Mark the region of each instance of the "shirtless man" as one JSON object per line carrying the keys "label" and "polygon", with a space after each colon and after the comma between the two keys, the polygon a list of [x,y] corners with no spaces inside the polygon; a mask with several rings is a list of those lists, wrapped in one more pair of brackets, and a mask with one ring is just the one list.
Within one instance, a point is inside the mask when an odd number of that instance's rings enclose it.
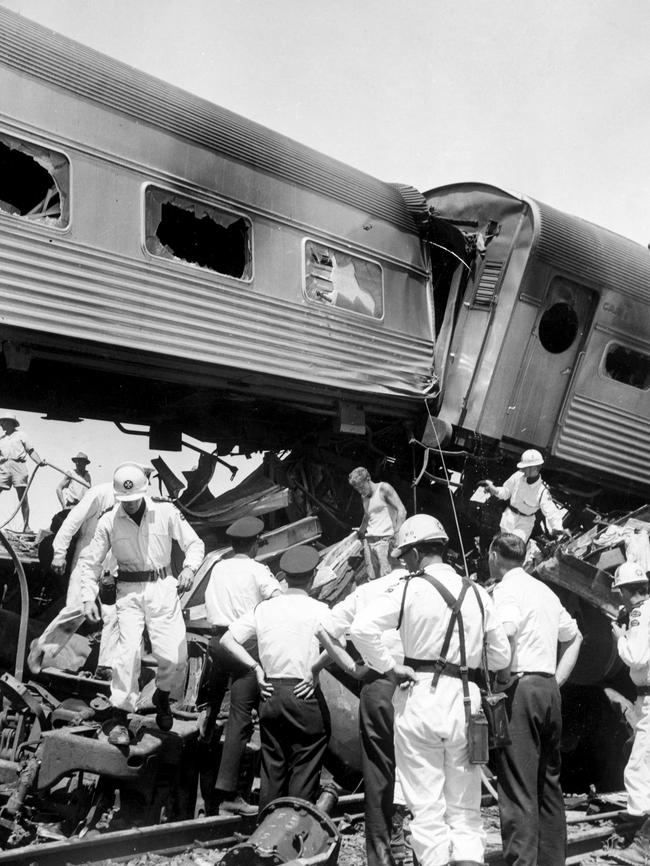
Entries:
{"label": "shirtless man", "polygon": [[364,510],[364,518],[357,534],[364,544],[364,550],[368,579],[372,580],[390,573],[394,565],[389,558],[389,550],[396,534],[406,518],[406,510],[394,488],[386,482],[373,482],[367,469],[359,467],[351,472],[348,480],[353,489],[357,491],[362,499]]}

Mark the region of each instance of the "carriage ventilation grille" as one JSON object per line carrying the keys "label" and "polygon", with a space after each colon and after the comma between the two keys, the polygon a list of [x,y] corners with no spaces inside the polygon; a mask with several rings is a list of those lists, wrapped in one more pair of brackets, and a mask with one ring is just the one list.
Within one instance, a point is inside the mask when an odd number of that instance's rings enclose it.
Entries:
{"label": "carriage ventilation grille", "polygon": [[503,266],[503,262],[485,262],[482,274],[475,293],[472,303],[472,308],[488,309],[496,302],[497,290]]}

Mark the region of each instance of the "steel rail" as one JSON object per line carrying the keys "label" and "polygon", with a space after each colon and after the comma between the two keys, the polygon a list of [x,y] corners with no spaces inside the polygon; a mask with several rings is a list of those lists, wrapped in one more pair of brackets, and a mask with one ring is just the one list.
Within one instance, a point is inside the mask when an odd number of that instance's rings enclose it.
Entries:
{"label": "steel rail", "polygon": [[[107,859],[117,860],[147,853],[169,854],[180,853],[195,842],[206,847],[226,847],[246,838],[255,827],[257,815],[248,816],[214,816],[150,826],[73,838],[49,843],[35,844],[0,852],[0,866],[60,866],[64,864],[89,864]],[[364,799],[362,793],[340,796],[333,813],[334,819],[346,819],[353,821],[363,818],[362,808]]]}
{"label": "steel rail", "polygon": [[[37,844],[0,852],[0,866],[52,866],[90,864],[108,859],[119,861],[146,853],[169,855],[178,854],[195,844],[208,848],[227,847],[245,839],[255,827],[257,815],[247,816],[215,816],[87,836],[49,843]],[[611,812],[567,818],[567,826],[607,822],[605,827],[590,827],[570,836],[567,845],[567,864],[578,864],[585,854],[597,852],[613,832],[611,821],[620,813]],[[363,794],[353,794],[340,797],[332,817],[336,820],[348,820],[352,822],[362,819]],[[485,862],[491,866],[503,866],[504,862],[501,849],[486,853]]]}

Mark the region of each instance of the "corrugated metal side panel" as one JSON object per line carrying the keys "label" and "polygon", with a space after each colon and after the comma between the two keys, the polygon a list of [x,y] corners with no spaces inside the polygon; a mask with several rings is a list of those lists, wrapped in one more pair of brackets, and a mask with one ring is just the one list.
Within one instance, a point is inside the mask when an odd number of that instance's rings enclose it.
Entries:
{"label": "corrugated metal side panel", "polygon": [[595,285],[601,285],[646,301],[650,300],[650,252],[643,246],[608,230],[576,217],[561,212],[544,204],[536,202],[541,218],[540,233],[536,255],[547,263],[563,269],[568,273],[581,276],[583,280]]}
{"label": "corrugated metal side panel", "polygon": [[0,62],[91,100],[185,138],[270,173],[358,208],[414,233],[416,228],[402,197],[396,188],[253,122],[48,30],[20,16],[0,7]]}
{"label": "corrugated metal side panel", "polygon": [[208,284],[197,267],[196,277],[106,254],[66,242],[64,247],[49,243],[47,237],[37,238],[6,230],[0,233],[0,268],[2,272],[1,325],[51,333],[170,356],[310,382],[316,386],[406,397],[420,398],[430,385],[433,348],[431,342],[360,321],[338,320],[325,312],[212,281]]}
{"label": "corrugated metal side panel", "polygon": [[598,401],[575,395],[565,417],[554,451],[554,455],[609,473],[650,484],[650,419],[634,415]]}

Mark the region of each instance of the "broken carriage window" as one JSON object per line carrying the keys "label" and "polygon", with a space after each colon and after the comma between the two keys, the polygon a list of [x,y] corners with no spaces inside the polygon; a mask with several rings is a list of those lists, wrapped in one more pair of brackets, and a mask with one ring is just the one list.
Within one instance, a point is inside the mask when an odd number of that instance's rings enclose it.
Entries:
{"label": "broken carriage window", "polygon": [[605,355],[603,367],[604,373],[610,378],[640,390],[647,390],[650,386],[650,356],[618,344],[610,344]]}
{"label": "broken carriage window", "polygon": [[308,299],[329,306],[381,319],[383,315],[383,287],[382,270],[379,265],[330,247],[311,241],[305,241],[305,293]]}
{"label": "broken carriage window", "polygon": [[35,222],[45,223],[59,227],[66,227],[69,222],[69,187],[70,167],[69,160],[62,154],[6,135],[0,134],[0,211]]}
{"label": "broken carriage window", "polygon": [[204,267],[215,272],[240,279],[247,279],[251,277],[250,222],[244,218],[209,205],[156,188],[147,187],[145,199],[146,219],[146,247],[151,254],[173,260],[179,260]]}

